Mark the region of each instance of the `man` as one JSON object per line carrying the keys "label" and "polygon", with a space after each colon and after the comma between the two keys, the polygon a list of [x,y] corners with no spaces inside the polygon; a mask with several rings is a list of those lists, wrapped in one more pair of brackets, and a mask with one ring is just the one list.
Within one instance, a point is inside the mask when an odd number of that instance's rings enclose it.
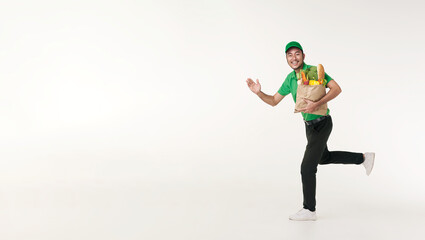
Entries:
{"label": "man", "polygon": [[[336,151],[329,151],[327,147],[327,141],[332,129],[332,119],[327,108],[327,115],[319,115],[311,114],[320,106],[328,102],[338,96],[341,92],[340,86],[329,75],[325,74],[325,78],[327,81],[326,87],[330,89],[321,99],[315,102],[305,99],[307,106],[301,111],[305,123],[307,139],[307,144],[301,166],[301,173],[303,189],[303,208],[299,211],[289,217],[289,219],[302,221],[313,220],[317,220],[316,211],[316,201],[315,197],[316,187],[316,174],[318,164],[363,164],[366,170],[366,174],[369,175],[373,168],[375,155],[374,153],[359,153]],[[286,59],[288,64],[294,71],[288,74],[282,85],[275,95],[271,96],[266,94],[261,91],[261,86],[257,78],[256,82],[249,78],[247,80],[248,87],[266,103],[272,106],[276,106],[285,96],[291,93],[294,101],[296,101],[297,87],[297,81],[300,77],[300,72],[312,67],[304,63],[305,56],[302,46],[297,42],[294,41],[287,44],[285,48]]]}

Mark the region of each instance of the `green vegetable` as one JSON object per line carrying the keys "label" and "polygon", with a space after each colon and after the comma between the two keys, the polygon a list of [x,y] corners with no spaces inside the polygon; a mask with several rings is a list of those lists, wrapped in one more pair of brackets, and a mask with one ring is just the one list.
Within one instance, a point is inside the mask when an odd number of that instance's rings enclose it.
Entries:
{"label": "green vegetable", "polygon": [[301,71],[298,73],[296,73],[296,76],[299,81],[301,78]]}
{"label": "green vegetable", "polygon": [[318,79],[317,68],[318,67],[313,66],[309,68],[308,68],[304,70],[303,70],[307,78],[308,79],[312,80],[316,80]]}

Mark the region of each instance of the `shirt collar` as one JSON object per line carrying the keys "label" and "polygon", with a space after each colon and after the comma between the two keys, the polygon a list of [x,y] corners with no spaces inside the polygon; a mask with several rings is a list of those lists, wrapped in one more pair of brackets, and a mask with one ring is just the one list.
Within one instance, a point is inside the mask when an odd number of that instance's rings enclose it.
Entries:
{"label": "shirt collar", "polygon": [[303,69],[301,70],[305,70],[309,67],[304,61],[303,63]]}

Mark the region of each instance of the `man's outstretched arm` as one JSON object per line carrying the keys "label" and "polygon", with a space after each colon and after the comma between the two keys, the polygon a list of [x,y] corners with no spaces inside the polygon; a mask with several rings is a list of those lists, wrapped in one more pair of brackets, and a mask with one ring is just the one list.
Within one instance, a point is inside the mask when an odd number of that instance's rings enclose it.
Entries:
{"label": "man's outstretched arm", "polygon": [[277,91],[276,94],[272,96],[266,94],[261,91],[261,86],[258,79],[257,79],[255,83],[252,79],[248,78],[246,81],[248,86],[252,92],[256,94],[258,96],[266,103],[272,106],[275,106],[286,96],[279,94]]}

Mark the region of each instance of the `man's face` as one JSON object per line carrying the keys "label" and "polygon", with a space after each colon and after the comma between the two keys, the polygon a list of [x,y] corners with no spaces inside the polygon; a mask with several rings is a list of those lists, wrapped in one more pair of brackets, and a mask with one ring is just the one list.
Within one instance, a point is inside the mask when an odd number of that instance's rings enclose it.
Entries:
{"label": "man's face", "polygon": [[301,69],[304,59],[305,55],[303,53],[299,48],[293,47],[289,49],[286,54],[286,57],[288,64],[292,69],[297,70]]}

